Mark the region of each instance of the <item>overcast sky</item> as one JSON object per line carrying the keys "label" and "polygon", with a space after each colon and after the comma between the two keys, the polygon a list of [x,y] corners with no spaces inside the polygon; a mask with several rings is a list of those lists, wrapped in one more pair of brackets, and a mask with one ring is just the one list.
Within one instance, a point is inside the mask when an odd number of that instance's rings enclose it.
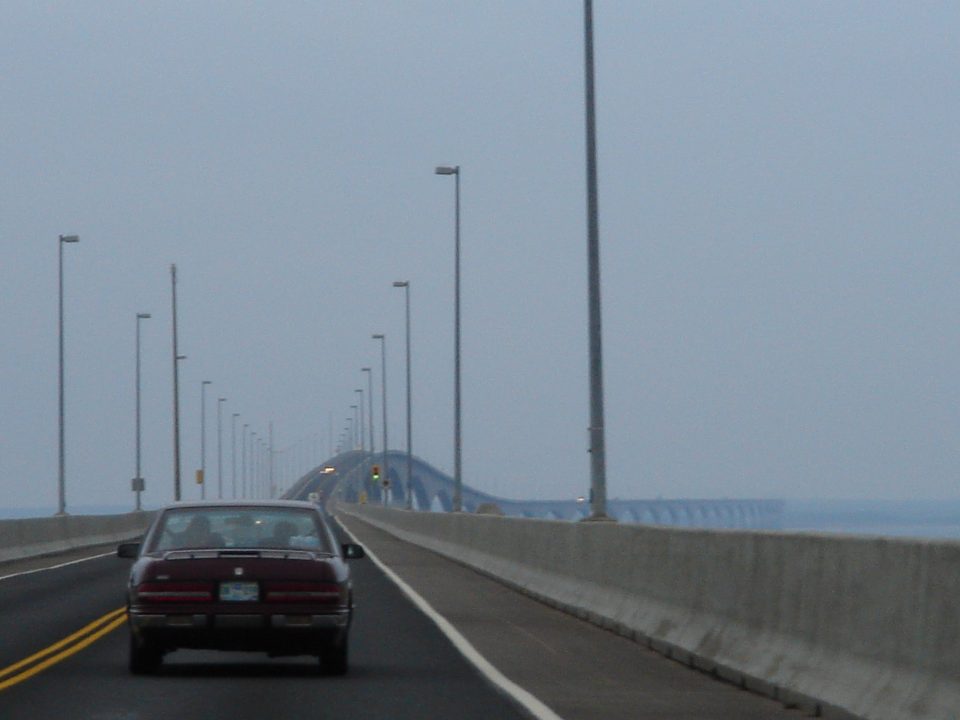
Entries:
{"label": "overcast sky", "polygon": [[[55,506],[57,487],[57,235],[80,234],[80,244],[66,246],[67,504],[133,504],[135,314],[153,313],[142,325],[145,503],[172,499],[172,431],[170,263],[178,265],[185,498],[197,497],[201,379],[213,381],[208,397],[208,478],[216,474],[216,398],[224,395],[224,477],[229,479],[230,414],[263,436],[272,421],[278,450],[299,443],[299,457],[327,456],[331,416],[335,443],[366,379],[359,368],[374,366],[379,437],[379,347],[370,333],[387,334],[390,446],[404,450],[403,292],[392,281],[412,282],[414,453],[444,469],[453,468],[453,178],[434,175],[436,164],[462,166],[463,469],[466,484],[506,497],[573,497],[589,485],[582,3],[572,0],[233,2],[4,2],[0,14],[0,506]],[[596,1],[595,5],[601,243],[609,492],[610,497],[960,497],[960,270],[958,38],[960,6],[954,3]]]}

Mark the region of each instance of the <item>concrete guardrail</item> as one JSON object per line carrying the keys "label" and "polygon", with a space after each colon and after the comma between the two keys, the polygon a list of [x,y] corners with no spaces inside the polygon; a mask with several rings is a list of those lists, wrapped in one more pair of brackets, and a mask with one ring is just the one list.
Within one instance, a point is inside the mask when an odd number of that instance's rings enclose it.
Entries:
{"label": "concrete guardrail", "polygon": [[40,518],[0,520],[0,563],[30,557],[48,555],[73,549],[123,541],[137,537],[142,534],[153,517],[153,513],[142,512],[120,515],[88,516],[71,515]]}
{"label": "concrete guardrail", "polygon": [[604,523],[582,523],[462,514],[417,512],[341,504],[337,511],[353,514],[392,534],[473,567],[550,604],[632,638],[678,660],[793,705],[833,718],[958,720],[960,716],[960,542],[736,530],[710,530]]}

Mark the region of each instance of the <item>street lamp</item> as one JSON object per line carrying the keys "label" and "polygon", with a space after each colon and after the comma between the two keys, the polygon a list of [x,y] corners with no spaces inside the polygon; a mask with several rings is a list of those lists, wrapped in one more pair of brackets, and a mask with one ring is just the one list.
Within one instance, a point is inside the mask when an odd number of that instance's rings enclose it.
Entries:
{"label": "street lamp", "polygon": [[355,389],[355,393],[359,393],[359,400],[358,404],[359,410],[360,447],[362,453],[365,453],[366,448],[365,435],[364,405],[363,401],[364,399],[363,395],[364,391],[361,389]]}
{"label": "street lamp", "polygon": [[223,499],[222,476],[222,405],[227,399],[223,397],[219,397],[217,407],[217,427],[218,439],[217,443],[218,461],[217,476],[218,474],[218,499]]}
{"label": "street lamp", "polygon": [[454,487],[453,512],[461,511],[462,487],[461,433],[461,370],[460,347],[460,175],[460,166],[440,166],[435,168],[435,173],[439,175],[454,175],[456,179],[455,185],[455,359],[454,422],[455,426],[454,435]]}
{"label": "street lamp", "polygon": [[176,265],[171,263],[172,332],[173,382],[173,433],[174,455],[174,501],[181,501],[181,459],[180,436],[179,387],[179,362],[187,357],[178,353],[178,332],[177,309],[176,276]]}
{"label": "street lamp", "polygon": [[144,489],[144,481],[141,474],[141,356],[140,352],[141,346],[140,340],[141,336],[140,320],[152,318],[150,313],[136,313],[136,337],[135,368],[136,407],[135,438],[136,452],[135,475],[132,485],[136,495],[135,510],[141,511],[141,494]]}
{"label": "street lamp", "polygon": [[256,453],[258,439],[256,431],[251,431],[250,446],[249,452],[250,454],[250,494],[251,498],[259,498],[257,485],[258,473],[257,457]]}
{"label": "street lamp", "polygon": [[405,289],[406,326],[406,409],[407,439],[406,508],[412,510],[412,411],[411,388],[411,344],[410,321],[410,281],[394,281],[393,287]]}
{"label": "street lamp", "polygon": [[201,499],[205,499],[205,485],[206,479],[205,470],[206,466],[205,417],[205,400],[206,386],[211,385],[213,381],[205,380],[201,382],[201,465],[199,481],[201,488]]}
{"label": "street lamp", "polygon": [[240,414],[235,412],[236,413],[232,413],[232,428],[231,437],[232,441],[231,450],[231,469],[232,491],[232,496],[235,500],[237,497],[236,469],[236,421]]}
{"label": "street lamp", "polygon": [[353,449],[356,450],[358,442],[360,439],[360,422],[359,418],[360,410],[360,405],[351,405],[349,409],[353,410]]}
{"label": "street lamp", "polygon": [[368,400],[368,408],[370,447],[371,454],[375,454],[375,443],[373,411],[372,373],[372,369],[369,367],[362,367],[361,371],[367,374],[368,386],[368,390],[367,394]]}
{"label": "street lamp", "polygon": [[269,441],[269,453],[268,457],[269,461],[268,473],[270,498],[275,497],[274,466],[274,441],[273,422],[268,423]]}
{"label": "street lamp", "polygon": [[591,519],[609,520],[606,510],[605,439],[602,365],[602,344],[597,172],[594,77],[592,0],[584,0],[586,153],[588,234],[588,283],[590,402],[591,508]]}
{"label": "street lamp", "polygon": [[66,515],[65,486],[65,411],[64,388],[64,330],[63,247],[64,243],[79,243],[79,235],[60,235],[58,244],[59,254],[59,466],[58,489],[58,515]]}
{"label": "street lamp", "polygon": [[247,498],[247,429],[249,425],[248,423],[244,423],[242,429],[241,469],[242,498]]}
{"label": "street lamp", "polygon": [[[386,372],[385,334],[373,334],[372,339],[381,340],[382,378],[382,412],[383,434],[383,446],[382,477],[389,483],[388,462],[387,456],[388,448],[387,415],[387,394],[386,385],[387,381]],[[382,493],[383,503],[386,504],[386,493]]]}
{"label": "street lamp", "polygon": [[257,438],[255,452],[255,460],[257,472],[257,478],[259,497],[266,497],[265,488],[263,480],[264,476],[264,467],[265,469],[263,451],[264,441],[262,436]]}

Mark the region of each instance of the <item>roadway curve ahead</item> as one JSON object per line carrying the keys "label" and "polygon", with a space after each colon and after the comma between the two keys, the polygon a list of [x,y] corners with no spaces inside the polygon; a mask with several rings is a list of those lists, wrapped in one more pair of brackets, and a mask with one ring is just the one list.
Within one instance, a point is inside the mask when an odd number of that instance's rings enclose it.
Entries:
{"label": "roadway curve ahead", "polygon": [[12,575],[31,563],[0,567],[0,720],[284,720],[288,718],[367,720],[509,720],[528,716],[492,686],[378,566],[380,561],[431,605],[508,680],[532,693],[565,720],[798,720],[801,714],[672,662],[636,644],[547,607],[434,554],[399,541],[354,519],[345,518],[346,525],[378,557],[353,562],[357,609],[351,642],[351,672],[345,677],[323,677],[312,658],[267,659],[265,655],[181,651],[168,656],[158,676],[133,676],[128,673],[122,594],[130,561],[109,555],[29,574]]}

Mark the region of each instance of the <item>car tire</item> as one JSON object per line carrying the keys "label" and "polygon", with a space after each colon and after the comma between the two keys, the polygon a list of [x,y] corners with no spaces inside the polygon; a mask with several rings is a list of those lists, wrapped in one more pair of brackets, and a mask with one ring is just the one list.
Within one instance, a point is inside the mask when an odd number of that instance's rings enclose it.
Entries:
{"label": "car tire", "polygon": [[348,643],[345,636],[342,640],[332,642],[324,648],[320,656],[320,662],[321,668],[324,674],[333,676],[344,675],[349,671]]}
{"label": "car tire", "polygon": [[162,664],[163,652],[152,644],[142,639],[138,639],[134,634],[130,632],[129,657],[129,669],[132,674],[141,675],[155,673]]}

